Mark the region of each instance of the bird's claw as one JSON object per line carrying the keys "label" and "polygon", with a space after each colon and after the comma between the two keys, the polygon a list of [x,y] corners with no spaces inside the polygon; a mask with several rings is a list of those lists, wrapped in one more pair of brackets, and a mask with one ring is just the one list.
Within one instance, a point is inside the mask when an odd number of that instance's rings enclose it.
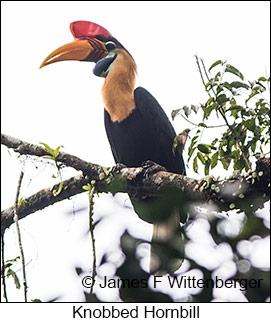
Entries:
{"label": "bird's claw", "polygon": [[110,173],[113,175],[119,173],[123,168],[127,168],[127,166],[125,166],[125,165],[121,163],[118,163],[112,167]]}
{"label": "bird's claw", "polygon": [[202,191],[208,189],[211,185],[214,180],[215,180],[214,176],[210,175],[206,176],[205,177],[200,179],[198,183],[195,187],[195,189],[199,189],[202,193]]}
{"label": "bird's claw", "polygon": [[144,161],[141,165],[143,169],[142,172],[143,177],[147,179],[154,174],[160,171],[167,171],[166,168],[150,160]]}

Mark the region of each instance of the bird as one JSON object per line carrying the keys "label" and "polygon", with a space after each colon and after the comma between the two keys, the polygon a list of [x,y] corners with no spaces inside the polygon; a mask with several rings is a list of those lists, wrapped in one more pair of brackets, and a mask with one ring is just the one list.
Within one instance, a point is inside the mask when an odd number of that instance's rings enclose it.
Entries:
{"label": "bird", "polygon": [[[179,149],[174,150],[173,145],[176,134],[174,129],[166,114],[158,102],[147,90],[142,87],[134,88],[137,74],[137,66],[134,59],[127,49],[105,28],[93,22],[80,20],[71,23],[70,28],[74,41],[58,48],[46,57],[40,66],[40,68],[56,62],[69,60],[86,61],[95,63],[93,70],[94,75],[105,78],[102,88],[102,95],[104,106],[104,120],[106,132],[111,148],[115,163],[131,167],[139,167],[149,162],[160,165],[169,172],[186,175],[186,171],[182,154]],[[169,215],[165,214],[164,208],[156,207],[153,212],[147,207],[154,198],[147,198],[141,201],[135,201],[132,196],[131,200],[137,214],[144,220],[153,224],[153,231],[151,243],[151,252],[149,269],[152,274],[163,272],[162,268],[166,267],[168,271],[174,272],[180,267],[183,261],[183,247],[177,247],[181,254],[172,258],[163,258],[159,243],[171,243],[173,247],[182,243],[180,237],[180,217],[179,210],[172,208]]]}

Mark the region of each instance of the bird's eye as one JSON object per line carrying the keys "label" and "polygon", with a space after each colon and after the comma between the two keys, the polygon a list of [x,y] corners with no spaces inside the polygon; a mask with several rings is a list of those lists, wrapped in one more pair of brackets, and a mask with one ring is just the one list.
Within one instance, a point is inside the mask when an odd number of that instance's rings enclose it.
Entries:
{"label": "bird's eye", "polygon": [[115,43],[113,41],[109,41],[105,43],[106,49],[109,51],[113,50],[117,47]]}

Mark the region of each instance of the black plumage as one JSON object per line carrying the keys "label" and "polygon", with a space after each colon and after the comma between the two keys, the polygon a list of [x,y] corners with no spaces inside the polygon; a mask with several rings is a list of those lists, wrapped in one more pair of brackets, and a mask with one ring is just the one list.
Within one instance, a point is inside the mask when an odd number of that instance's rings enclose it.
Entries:
{"label": "black plumage", "polygon": [[131,113],[128,117],[121,122],[112,122],[106,109],[104,115],[106,132],[109,140],[114,158],[116,163],[121,163],[129,167],[138,167],[145,161],[150,160],[164,167],[170,172],[181,174],[185,174],[185,168],[182,156],[176,151],[175,157],[172,151],[173,141],[176,135],[175,131],[166,114],[157,101],[148,91],[139,86],[134,92],[134,96],[136,108]]}

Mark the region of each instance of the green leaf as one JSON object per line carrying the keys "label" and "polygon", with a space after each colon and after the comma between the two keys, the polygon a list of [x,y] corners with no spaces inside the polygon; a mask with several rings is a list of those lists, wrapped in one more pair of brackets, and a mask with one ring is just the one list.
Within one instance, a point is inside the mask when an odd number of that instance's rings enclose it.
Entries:
{"label": "green leaf", "polygon": [[11,259],[5,261],[7,262],[17,262],[20,258],[20,256],[16,256],[18,257]]}
{"label": "green leaf", "polygon": [[218,82],[221,75],[221,72],[219,72],[215,75],[214,80],[216,82]]}
{"label": "green leaf", "polygon": [[58,146],[55,150],[53,149],[48,145],[42,142],[39,143],[45,147],[43,149],[48,153],[49,153],[50,156],[44,156],[44,158],[46,158],[50,159],[55,160],[59,153],[60,148],[64,146]]}
{"label": "green leaf", "polygon": [[205,175],[205,176],[209,175],[209,172],[211,161],[210,159],[207,159],[205,163],[204,171]]}
{"label": "green leaf", "polygon": [[189,162],[196,148],[197,147],[191,148],[191,145],[188,150],[188,158],[187,162]]}
{"label": "green leaf", "polygon": [[198,168],[197,155],[193,160],[193,169],[195,173],[198,173]]}
{"label": "green leaf", "polygon": [[171,114],[172,120],[174,120],[179,113],[180,113],[181,109],[176,109],[172,111]]}
{"label": "green leaf", "polygon": [[216,90],[216,94],[218,97],[219,93],[220,93],[224,91],[223,87],[222,86],[218,86]]}
{"label": "green leaf", "polygon": [[199,106],[191,105],[191,110],[195,112],[197,114],[198,111],[200,107]]}
{"label": "green leaf", "polygon": [[236,160],[235,160],[234,164],[233,168],[234,166],[234,170],[241,170],[246,169],[247,171],[247,166],[242,156],[240,156],[240,158]]}
{"label": "green leaf", "polygon": [[231,162],[231,159],[226,157],[223,157],[220,159],[224,169],[227,170],[228,170],[229,166]]}
{"label": "green leaf", "polygon": [[257,87],[253,88],[253,89],[251,93],[247,99],[245,101],[246,105],[247,104],[249,100],[255,96],[260,93],[259,90],[260,87]]}
{"label": "green leaf", "polygon": [[44,146],[44,150],[49,153],[49,154],[53,156],[54,150],[48,145],[42,142],[39,143]]}
{"label": "green leaf", "polygon": [[234,97],[233,96],[230,100],[231,107],[232,106],[236,106],[237,104],[237,103]]}
{"label": "green leaf", "polygon": [[242,106],[238,105],[233,105],[228,109],[227,110],[227,111],[231,111],[231,115],[235,117],[236,117],[237,114],[244,109]]}
{"label": "green leaf", "polygon": [[228,140],[228,145],[227,150],[228,148],[229,152],[236,143],[236,139],[234,138],[232,138]]}
{"label": "green leaf", "polygon": [[229,64],[227,64],[226,67],[225,72],[228,72],[233,74],[237,76],[241,79],[244,80],[244,78],[242,74],[238,69],[233,66]]}
{"label": "green leaf", "polygon": [[191,147],[193,147],[197,141],[197,139],[200,137],[197,135],[193,137],[191,143]]}
{"label": "green leaf", "polygon": [[203,165],[204,165],[206,161],[205,160],[204,156],[199,152],[198,151],[197,156]]}
{"label": "green leaf", "polygon": [[205,88],[208,90],[209,85],[211,89],[211,85],[209,81],[205,84]]}
{"label": "green leaf", "polygon": [[217,108],[218,107],[218,103],[216,102],[213,103],[213,104],[206,106],[206,108],[204,110],[204,119],[208,119],[208,118],[213,110]]}
{"label": "green leaf", "polygon": [[212,98],[211,96],[206,102],[206,106],[210,105],[214,100],[213,96]]}
{"label": "green leaf", "polygon": [[251,144],[251,149],[253,153],[255,152],[257,144],[257,141],[253,142]]}
{"label": "green leaf", "polygon": [[264,77],[260,77],[259,79],[258,77],[258,81],[261,82],[261,81],[264,82],[268,80]]}
{"label": "green leaf", "polygon": [[188,117],[191,113],[191,108],[187,106],[184,106],[183,109],[186,117]]}
{"label": "green leaf", "polygon": [[217,101],[219,105],[223,105],[225,102],[229,101],[229,100],[225,94],[222,94],[217,97]]}
{"label": "green leaf", "polygon": [[199,150],[203,153],[207,154],[210,153],[210,148],[205,144],[200,144],[196,147],[198,147],[198,151]]}
{"label": "green leaf", "polygon": [[212,141],[211,146],[215,146],[215,145],[218,141],[220,139],[216,138]]}
{"label": "green leaf", "polygon": [[53,157],[56,158],[57,158],[58,154],[59,156],[59,151],[62,146],[63,148],[62,144],[61,146],[58,146],[53,152]]}
{"label": "green leaf", "polygon": [[220,64],[223,64],[223,61],[222,60],[218,60],[212,64],[209,68],[208,70],[209,72],[216,66]]}
{"label": "green leaf", "polygon": [[19,207],[24,204],[24,199],[21,197],[18,202],[18,205]]}
{"label": "green leaf", "polygon": [[82,186],[83,189],[87,191],[91,191],[92,187],[89,183],[86,185]]}
{"label": "green leaf", "polygon": [[242,82],[236,81],[231,83],[230,82],[230,86],[236,88],[242,88],[249,89],[249,86],[246,84]]}
{"label": "green leaf", "polygon": [[216,153],[212,155],[211,160],[211,166],[210,164],[211,168],[212,170],[215,166],[216,168],[216,166],[218,162],[219,152],[216,152]]}
{"label": "green leaf", "polygon": [[7,277],[11,276],[13,278],[15,285],[17,289],[21,289],[19,288],[21,287],[19,279],[16,273],[17,272],[14,272],[10,267],[7,272]]}
{"label": "green leaf", "polygon": [[225,82],[220,85],[232,92],[232,86],[227,82]]}
{"label": "green leaf", "polygon": [[255,123],[255,119],[251,119],[244,121],[244,123],[248,130],[250,130],[252,132],[256,131],[255,130],[255,125],[256,127]]}
{"label": "green leaf", "polygon": [[199,127],[202,127],[207,128],[207,125],[206,124],[201,122],[201,123],[198,124]]}

